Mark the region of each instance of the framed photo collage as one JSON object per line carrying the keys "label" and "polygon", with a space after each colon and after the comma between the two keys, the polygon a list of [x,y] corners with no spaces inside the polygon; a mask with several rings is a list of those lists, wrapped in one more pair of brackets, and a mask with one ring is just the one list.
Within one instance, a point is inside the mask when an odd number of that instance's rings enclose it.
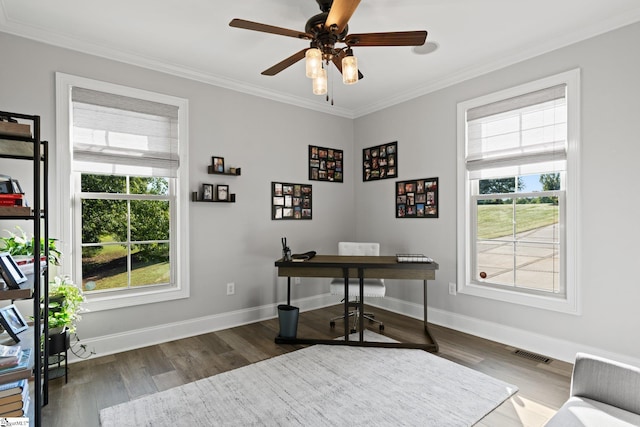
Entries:
{"label": "framed photo collage", "polygon": [[272,192],[272,220],[308,220],[312,219],[312,185],[277,182],[271,182]]}
{"label": "framed photo collage", "polygon": [[368,181],[393,178],[398,178],[397,151],[397,141],[390,143],[371,147],[363,149],[363,181]]}
{"label": "framed photo collage", "polygon": [[343,182],[343,150],[309,145],[309,180],[337,182]]}
{"label": "framed photo collage", "polygon": [[438,178],[426,178],[422,179],[396,182],[396,218],[438,218]]}

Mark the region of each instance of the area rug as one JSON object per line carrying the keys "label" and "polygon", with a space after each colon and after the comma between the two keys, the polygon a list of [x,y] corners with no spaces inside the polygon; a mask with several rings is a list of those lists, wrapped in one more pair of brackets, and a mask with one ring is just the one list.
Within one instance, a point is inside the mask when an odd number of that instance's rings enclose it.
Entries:
{"label": "area rug", "polygon": [[472,426],[518,390],[514,386],[421,350],[405,349],[315,345],[99,411],[102,427],[143,426],[346,426]]}

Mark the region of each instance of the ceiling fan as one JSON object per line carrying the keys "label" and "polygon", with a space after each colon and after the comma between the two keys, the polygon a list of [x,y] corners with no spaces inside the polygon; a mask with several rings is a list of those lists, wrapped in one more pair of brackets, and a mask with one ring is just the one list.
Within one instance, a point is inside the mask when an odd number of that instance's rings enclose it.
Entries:
{"label": "ceiling fan", "polygon": [[[345,84],[353,84],[364,77],[357,68],[357,61],[353,54],[352,47],[391,46],[420,46],[425,43],[428,31],[383,32],[379,33],[348,34],[348,22],[361,0],[316,0],[322,13],[312,16],[306,23],[304,32],[254,22],[240,19],[234,19],[228,24],[233,27],[302,39],[310,41],[310,47],[303,49],[260,73],[269,76],[275,75],[306,57],[306,76],[314,79],[314,94],[326,94],[326,70],[323,65],[332,62],[341,73]],[[342,48],[335,45],[344,44]],[[316,85],[320,86],[316,92]]]}

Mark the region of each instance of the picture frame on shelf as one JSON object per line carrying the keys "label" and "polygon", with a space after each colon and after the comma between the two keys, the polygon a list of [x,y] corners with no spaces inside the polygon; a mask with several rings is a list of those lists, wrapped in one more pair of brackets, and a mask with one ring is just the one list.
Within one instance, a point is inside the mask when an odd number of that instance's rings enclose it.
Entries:
{"label": "picture frame on shelf", "polygon": [[213,201],[213,185],[211,184],[203,184],[202,187],[202,200],[205,201]]}
{"label": "picture frame on shelf", "polygon": [[20,342],[19,333],[27,329],[28,329],[28,324],[15,305],[12,304],[2,308],[0,308],[0,324],[15,342]]}
{"label": "picture frame on shelf", "polygon": [[362,157],[363,175],[363,182],[383,179],[398,178],[398,159],[397,155],[398,145],[397,141],[390,143],[364,148]]}
{"label": "picture frame on shelf", "polygon": [[27,278],[23,272],[22,272],[13,258],[8,252],[0,252],[0,276],[4,281],[7,287],[11,289],[20,289],[20,284],[26,282]]}
{"label": "picture frame on shelf", "polygon": [[308,180],[336,182],[343,183],[343,150],[331,148],[309,145],[309,173]]}
{"label": "picture frame on shelf", "polygon": [[216,173],[224,173],[225,171],[225,166],[224,159],[223,157],[219,157],[213,156],[212,159],[213,171]]}
{"label": "picture frame on shelf", "polygon": [[396,197],[395,204],[396,218],[439,218],[438,177],[427,178],[404,181],[396,181]]}
{"label": "picture frame on shelf", "polygon": [[222,201],[228,201],[229,197],[229,186],[227,185],[217,185],[216,189],[217,191],[217,200]]}
{"label": "picture frame on shelf", "polygon": [[271,182],[272,208],[272,220],[312,220],[312,185],[308,184],[301,184],[278,182]]}

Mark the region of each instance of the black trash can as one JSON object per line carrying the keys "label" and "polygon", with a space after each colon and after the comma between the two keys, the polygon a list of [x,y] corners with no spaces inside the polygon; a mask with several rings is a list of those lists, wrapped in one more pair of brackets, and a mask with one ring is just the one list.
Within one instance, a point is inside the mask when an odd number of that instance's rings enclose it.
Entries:
{"label": "black trash can", "polygon": [[284,338],[296,338],[299,312],[299,308],[291,305],[282,304],[278,306],[278,314],[280,330],[279,337]]}

